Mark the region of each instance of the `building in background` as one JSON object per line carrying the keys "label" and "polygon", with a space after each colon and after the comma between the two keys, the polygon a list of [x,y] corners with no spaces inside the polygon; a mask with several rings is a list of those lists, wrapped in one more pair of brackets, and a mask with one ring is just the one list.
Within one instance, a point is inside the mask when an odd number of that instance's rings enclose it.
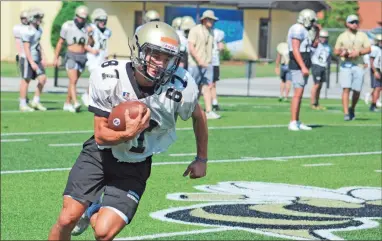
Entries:
{"label": "building in background", "polygon": [[[85,2],[91,12],[96,8],[104,8],[108,14],[108,27],[114,32],[109,41],[109,54],[115,54],[121,56],[129,56],[128,38],[134,33],[135,27],[141,23],[143,10],[155,9],[161,16],[163,21],[170,23],[174,17],[188,14],[196,19],[206,9],[213,9],[220,20],[216,25],[225,32],[227,45],[235,59],[250,60],[256,60],[260,58],[276,58],[275,50],[278,43],[285,41],[288,29],[296,20],[298,12],[286,10],[290,6],[303,3],[308,7],[323,1],[311,1],[301,2],[291,1],[289,5],[284,2],[277,2],[266,0],[257,1],[241,0],[234,1],[228,0],[218,0],[214,1],[204,1],[210,3],[198,6],[187,1],[188,5],[179,3],[149,2]],[[46,52],[48,62],[53,62],[54,50],[50,43],[51,25],[63,2],[57,1],[46,1],[42,2],[32,1],[1,1],[1,60],[13,61],[16,53],[12,31],[13,26],[19,22],[19,12],[33,6],[39,6],[45,13],[43,29],[44,33],[41,42]]]}

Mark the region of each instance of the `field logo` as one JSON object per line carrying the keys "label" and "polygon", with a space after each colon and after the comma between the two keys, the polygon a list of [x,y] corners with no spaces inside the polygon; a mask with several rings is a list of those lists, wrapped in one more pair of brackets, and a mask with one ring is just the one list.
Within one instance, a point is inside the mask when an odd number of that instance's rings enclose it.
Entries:
{"label": "field logo", "polygon": [[239,182],[222,182],[215,185],[208,185],[196,186],[195,188],[204,192],[198,193],[176,193],[167,195],[167,199],[189,202],[197,202],[202,204],[164,210],[152,213],[151,217],[165,221],[187,224],[215,227],[227,227],[227,229],[236,229],[270,236],[301,240],[312,239],[324,239],[335,240],[342,239],[333,232],[375,228],[380,224],[375,220],[382,218],[382,188],[374,187],[346,187],[338,189],[329,189],[306,186],[257,182]]}

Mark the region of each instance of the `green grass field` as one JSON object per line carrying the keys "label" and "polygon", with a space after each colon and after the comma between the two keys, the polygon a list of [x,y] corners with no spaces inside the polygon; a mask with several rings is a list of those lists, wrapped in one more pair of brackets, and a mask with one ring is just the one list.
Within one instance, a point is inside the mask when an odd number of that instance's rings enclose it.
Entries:
{"label": "green grass field", "polygon": [[[219,101],[224,110],[220,112],[222,119],[209,121],[209,161],[207,176],[201,179],[193,180],[181,176],[196,151],[191,121],[178,121],[178,140],[168,151],[154,157],[151,177],[133,222],[119,234],[117,238],[184,240],[281,240],[300,238],[310,239],[320,237],[331,239],[338,237],[349,240],[380,240],[382,234],[381,159],[381,114],[368,112],[368,107],[361,102],[357,108],[357,120],[344,123],[340,100],[322,100],[322,105],[328,107],[327,111],[316,111],[309,109],[308,100],[304,98],[301,116],[304,122],[315,127],[312,131],[291,132],[286,129],[289,119],[289,103],[280,103],[274,98],[221,97]],[[46,93],[43,98],[45,105],[50,109],[46,112],[18,113],[18,93],[1,93],[1,240],[41,240],[46,238],[59,213],[62,203],[62,194],[69,171],[81,149],[81,144],[91,136],[93,127],[92,114],[86,111],[76,114],[60,111],[66,95]],[[83,234],[73,239],[78,240],[95,239],[90,228]],[[173,193],[172,197],[189,197],[181,201],[166,195]],[[179,213],[167,209],[185,207]]]}

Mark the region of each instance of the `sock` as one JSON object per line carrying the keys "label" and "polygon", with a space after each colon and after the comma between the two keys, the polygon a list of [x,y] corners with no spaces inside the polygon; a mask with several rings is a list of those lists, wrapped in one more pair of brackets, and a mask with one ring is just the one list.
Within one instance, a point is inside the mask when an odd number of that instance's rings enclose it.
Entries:
{"label": "sock", "polygon": [[218,105],[218,103],[217,99],[213,99],[212,104],[214,105]]}
{"label": "sock", "polygon": [[34,96],[33,100],[35,103],[39,103],[40,101],[40,97],[38,96]]}
{"label": "sock", "polygon": [[20,106],[26,106],[27,105],[26,100],[25,98],[21,98],[19,99],[20,101]]}

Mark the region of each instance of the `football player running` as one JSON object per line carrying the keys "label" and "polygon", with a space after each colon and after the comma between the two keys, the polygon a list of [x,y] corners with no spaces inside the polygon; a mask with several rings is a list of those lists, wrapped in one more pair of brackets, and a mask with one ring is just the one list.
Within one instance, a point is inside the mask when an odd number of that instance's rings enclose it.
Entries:
{"label": "football player running", "polygon": [[[207,149],[208,133],[206,116],[198,103],[198,88],[194,80],[189,73],[178,65],[180,61],[179,38],[174,29],[169,25],[163,22],[157,22],[144,24],[130,40],[129,45],[132,51],[131,60],[108,60],[91,73],[89,90],[90,98],[89,111],[94,112],[94,135],[84,143],[83,148],[69,175],[66,187],[63,196],[63,207],[57,221],[53,226],[49,235],[49,240],[69,240],[72,230],[76,226],[72,234],[77,235],[83,232],[91,222],[96,240],[111,240],[128,224],[132,221],[145,189],[147,180],[150,175],[153,154],[163,152],[176,140],[175,127],[176,121],[179,117],[183,120],[193,118],[193,126],[196,140],[197,155],[187,168],[183,175],[192,178],[199,178],[206,175]],[[140,115],[135,119],[130,119],[128,110],[126,113],[126,131],[117,132],[108,128],[108,117],[113,107],[122,102],[138,99],[148,106],[148,111],[143,115],[143,107],[140,107]]]}
{"label": "football player running", "polygon": [[67,51],[65,59],[65,65],[69,81],[67,97],[63,109],[64,111],[75,112],[79,112],[81,105],[77,100],[77,92],[76,88],[78,80],[85,67],[87,59],[86,51],[97,54],[97,51],[91,48],[93,41],[91,36],[93,32],[91,27],[86,23],[88,14],[88,8],[83,5],[76,8],[74,20],[67,21],[61,26],[60,37],[56,45],[54,61],[54,65],[58,67],[58,61],[63,44],[65,41],[67,45]]}
{"label": "football player running", "polygon": [[[107,42],[110,37],[112,33],[110,29],[106,27],[108,16],[105,10],[100,8],[96,8],[93,12],[91,16],[93,23],[91,26],[93,30],[93,36],[94,44],[92,48],[95,52],[87,52],[87,59],[88,59],[87,63],[88,69],[90,73],[99,65],[106,60],[107,56]],[[89,106],[88,93],[88,88],[82,96],[82,101],[85,106]]]}

